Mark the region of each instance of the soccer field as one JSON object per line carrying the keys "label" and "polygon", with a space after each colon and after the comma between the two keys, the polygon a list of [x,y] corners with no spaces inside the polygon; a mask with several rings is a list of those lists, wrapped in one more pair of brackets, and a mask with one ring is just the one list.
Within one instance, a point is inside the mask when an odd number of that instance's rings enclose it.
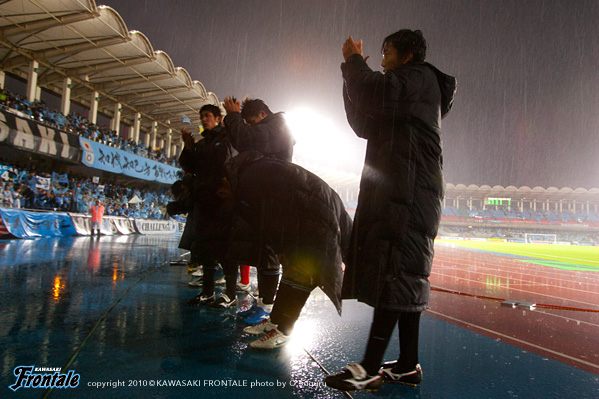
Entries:
{"label": "soccer field", "polygon": [[437,239],[436,244],[490,252],[521,257],[527,261],[565,269],[589,271],[599,271],[599,247],[567,245],[544,244],[512,243],[496,241],[471,241],[459,240]]}

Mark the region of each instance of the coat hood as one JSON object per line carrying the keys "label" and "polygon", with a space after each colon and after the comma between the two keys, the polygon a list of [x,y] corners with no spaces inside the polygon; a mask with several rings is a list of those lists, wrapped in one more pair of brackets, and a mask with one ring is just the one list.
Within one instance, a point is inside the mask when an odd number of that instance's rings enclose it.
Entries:
{"label": "coat hood", "polygon": [[441,93],[441,113],[442,119],[449,112],[452,107],[454,97],[456,92],[457,86],[457,79],[454,77],[446,74],[441,71],[431,64],[426,62],[423,64],[432,69],[436,76],[438,81]]}

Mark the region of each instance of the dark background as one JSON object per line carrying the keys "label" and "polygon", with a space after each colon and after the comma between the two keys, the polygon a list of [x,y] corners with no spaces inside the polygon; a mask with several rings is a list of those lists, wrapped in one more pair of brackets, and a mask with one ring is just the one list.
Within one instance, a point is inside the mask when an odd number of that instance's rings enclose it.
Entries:
{"label": "dark background", "polygon": [[285,0],[204,1],[200,0],[97,0],[97,4],[110,5],[121,15],[129,29],[139,30],[149,38],[155,50],[162,50],[221,100],[227,95],[260,97],[264,99],[275,112],[307,107],[328,118],[348,141],[343,146],[328,145],[327,152],[333,159],[342,158],[341,167],[355,173],[362,167],[364,142],[354,139],[344,116],[341,93],[341,46],[348,35],[364,39],[364,55],[370,55],[369,65],[380,71],[380,47],[385,36],[402,28],[421,29],[428,42],[427,60],[458,79],[458,91],[453,110],[443,122],[443,131],[446,181],[450,183],[583,188],[599,187],[599,2],[595,0],[566,1],[446,0],[435,1]]}

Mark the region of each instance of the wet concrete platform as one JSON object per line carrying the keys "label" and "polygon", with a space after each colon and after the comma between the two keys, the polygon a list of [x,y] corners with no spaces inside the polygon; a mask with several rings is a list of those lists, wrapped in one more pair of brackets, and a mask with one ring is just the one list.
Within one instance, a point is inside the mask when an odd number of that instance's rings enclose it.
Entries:
{"label": "wet concrete platform", "polygon": [[[177,236],[124,236],[93,239],[87,237],[29,240],[0,240],[0,351],[1,357],[0,398],[133,398],[221,398],[229,395],[236,398],[339,398],[348,396],[328,388],[322,383],[326,370],[336,372],[347,363],[361,360],[371,320],[372,309],[353,300],[344,302],[344,315],[339,317],[330,301],[318,289],[313,293],[299,320],[289,346],[275,351],[260,351],[248,348],[252,338],[243,335],[244,324],[236,318],[233,310],[224,311],[186,306],[185,302],[198,291],[188,287],[189,276],[186,268],[169,266],[168,261],[180,255]],[[386,384],[376,392],[351,393],[353,398],[599,398],[599,375],[577,368],[434,317],[432,311],[422,317],[420,356],[425,378],[420,387]],[[77,387],[48,390],[37,388],[8,389],[17,381],[13,371],[20,366],[69,369],[81,377]],[[434,292],[431,303],[441,300],[446,304],[454,300],[446,294]],[[397,358],[396,340],[391,342],[385,360]],[[241,302],[251,300],[246,294],[238,294]],[[464,306],[464,298],[458,298],[454,306]]]}

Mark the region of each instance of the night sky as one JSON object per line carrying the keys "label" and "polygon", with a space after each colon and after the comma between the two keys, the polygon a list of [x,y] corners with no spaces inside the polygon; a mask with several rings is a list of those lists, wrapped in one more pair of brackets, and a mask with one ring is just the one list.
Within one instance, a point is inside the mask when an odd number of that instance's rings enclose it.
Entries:
{"label": "night sky", "polygon": [[323,165],[333,162],[346,171],[359,172],[363,164],[364,142],[355,138],[345,119],[341,93],[341,46],[349,35],[364,41],[364,55],[370,55],[369,66],[380,71],[380,49],[384,37],[402,28],[421,29],[428,42],[427,60],[458,79],[458,91],[453,109],[442,123],[446,182],[455,184],[500,185],[585,188],[599,187],[599,1],[451,0],[427,1],[363,0],[223,0],[97,0],[97,4],[110,5],[123,17],[128,29],[142,31],[156,49],[168,53],[175,65],[183,67],[221,100],[228,95],[257,97],[265,100],[274,112],[307,108],[328,119],[304,121],[307,129],[319,131],[314,125],[329,126],[331,137],[323,139],[323,148],[314,151]]}

